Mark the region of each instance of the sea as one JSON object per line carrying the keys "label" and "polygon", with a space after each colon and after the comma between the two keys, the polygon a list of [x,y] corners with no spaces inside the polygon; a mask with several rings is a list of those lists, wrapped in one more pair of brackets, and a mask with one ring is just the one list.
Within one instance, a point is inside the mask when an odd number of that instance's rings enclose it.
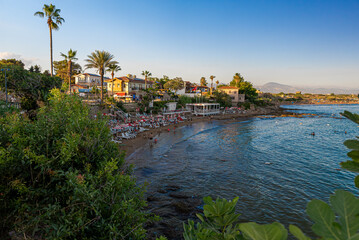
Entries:
{"label": "sea", "polygon": [[168,132],[162,132],[158,139],[158,143],[151,146],[142,146],[140,150],[131,155],[128,159],[135,167],[135,175],[139,183],[148,183],[148,191],[158,189],[165,185],[177,185],[185,192],[201,198],[208,196],[232,199],[238,196],[237,212],[241,213],[240,222],[252,221],[263,223],[279,222],[285,225],[294,224],[301,227],[308,235],[313,236],[311,228],[312,224],[306,213],[306,206],[311,199],[320,199],[327,202],[336,189],[344,189],[358,195],[358,191],[354,185],[355,174],[350,172],[340,169],[340,162],[350,160],[347,156],[348,150],[343,144],[345,140],[354,138],[359,135],[359,126],[339,114],[345,110],[355,113],[359,113],[359,105],[291,105],[282,107],[291,112],[309,114],[301,118],[291,117],[280,117],[252,118],[235,121],[218,121],[194,123]]}

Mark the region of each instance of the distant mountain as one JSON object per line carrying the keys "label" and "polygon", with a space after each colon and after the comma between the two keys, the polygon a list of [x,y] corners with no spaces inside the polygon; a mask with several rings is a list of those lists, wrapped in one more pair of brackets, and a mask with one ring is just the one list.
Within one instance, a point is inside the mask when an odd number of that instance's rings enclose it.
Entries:
{"label": "distant mountain", "polygon": [[267,83],[262,86],[259,86],[256,88],[263,92],[274,93],[281,93],[279,92],[288,93],[294,93],[301,90],[297,90],[299,89],[288,85],[281,84],[273,82],[268,82],[270,83]]}
{"label": "distant mountain", "polygon": [[279,92],[288,93],[295,93],[300,91],[304,94],[305,93],[320,94],[328,94],[332,93],[337,94],[357,94],[359,93],[359,89],[349,89],[329,88],[312,88],[296,87],[278,83],[272,82],[268,82],[270,83],[267,83],[262,86],[257,86],[256,88],[263,92],[272,93],[281,93]]}

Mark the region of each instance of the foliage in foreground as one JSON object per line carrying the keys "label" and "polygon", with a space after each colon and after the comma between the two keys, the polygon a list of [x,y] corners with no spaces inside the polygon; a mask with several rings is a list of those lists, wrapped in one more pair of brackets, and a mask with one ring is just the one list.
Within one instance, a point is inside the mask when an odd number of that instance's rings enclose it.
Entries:
{"label": "foliage in foreground", "polygon": [[[239,214],[235,214],[235,206],[238,200],[238,197],[230,201],[223,199],[217,199],[214,202],[210,197],[204,198],[204,215],[196,214],[200,221],[197,223],[189,219],[188,224],[184,224],[184,233],[183,235],[185,240],[203,240],[207,239],[226,240],[234,240],[238,239],[251,240],[273,239],[274,240],[284,240],[288,238],[288,230],[281,224],[276,222],[271,224],[258,224],[253,222],[245,223],[239,223]],[[342,190],[336,190],[334,194],[330,196],[329,204],[317,199],[312,200],[308,203],[306,211],[313,223],[312,230],[320,239],[331,240],[359,240],[359,199],[349,192]],[[343,169],[355,172],[359,172],[359,140],[348,140],[343,143],[351,150],[347,155],[353,160],[340,163]],[[303,240],[310,240],[296,225],[289,225],[289,231],[296,239]],[[342,115],[359,124],[359,115],[345,111]],[[359,188],[359,177],[355,177],[355,185]]]}
{"label": "foliage in foreground", "polygon": [[90,119],[89,110],[76,96],[65,96],[55,89],[47,107],[41,108],[35,121],[31,121],[20,115],[10,115],[0,120],[0,229],[0,238],[6,238],[10,232],[29,239],[142,239],[146,236],[142,225],[148,220],[148,215],[141,211],[145,205],[143,198],[143,189],[137,186],[135,180],[131,175],[131,169],[124,167],[124,157],[119,152],[117,145],[111,141],[110,133],[105,119]]}
{"label": "foliage in foreground", "polygon": [[[266,239],[285,240],[288,236],[288,232],[282,224],[276,222],[271,224],[258,224],[253,222],[243,223],[238,222],[240,214],[235,214],[235,207],[238,200],[238,197],[231,201],[223,199],[217,199],[214,202],[209,196],[204,199],[204,215],[196,214],[201,221],[195,224],[192,220],[188,220],[188,224],[184,224],[184,240],[193,240],[216,239],[220,240],[242,239],[251,240]],[[307,213],[314,223],[311,230],[322,239],[336,239],[340,240],[355,239],[359,239],[359,200],[352,193],[342,190],[337,190],[330,198],[330,205],[322,201],[314,199],[308,203],[307,209]],[[310,239],[296,226],[290,224],[289,232],[300,240],[306,240]]]}

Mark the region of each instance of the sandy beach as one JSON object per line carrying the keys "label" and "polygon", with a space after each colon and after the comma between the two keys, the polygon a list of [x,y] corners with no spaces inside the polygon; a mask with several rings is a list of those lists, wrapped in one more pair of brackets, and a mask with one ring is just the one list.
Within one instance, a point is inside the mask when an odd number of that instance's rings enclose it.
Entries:
{"label": "sandy beach", "polygon": [[125,151],[126,155],[126,158],[129,158],[130,156],[138,151],[141,151],[142,148],[148,144],[155,144],[155,139],[159,138],[162,132],[171,132],[176,131],[177,128],[199,122],[206,122],[214,120],[225,121],[230,121],[228,122],[237,121],[242,119],[264,115],[274,115],[278,116],[283,114],[285,110],[277,106],[272,106],[270,107],[262,107],[255,110],[248,110],[244,113],[235,114],[215,115],[211,117],[192,116],[185,121],[179,123],[161,127],[154,129],[150,129],[147,131],[140,133],[133,139],[122,139],[123,143],[119,145],[120,151]]}

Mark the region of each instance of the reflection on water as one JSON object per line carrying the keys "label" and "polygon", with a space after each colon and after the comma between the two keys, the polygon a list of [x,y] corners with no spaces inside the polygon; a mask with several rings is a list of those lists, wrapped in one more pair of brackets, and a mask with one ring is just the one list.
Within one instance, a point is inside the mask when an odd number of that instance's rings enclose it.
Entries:
{"label": "reflection on water", "polygon": [[[319,114],[314,118],[291,118],[253,119],[246,121],[226,124],[222,122],[204,123],[199,123],[177,129],[176,133],[170,132],[162,133],[158,143],[152,148],[145,148],[140,152],[132,156],[128,160],[136,165],[135,172],[139,182],[149,181],[149,190],[158,188],[164,185],[176,184],[186,191],[198,196],[203,197],[208,195],[230,199],[239,196],[238,212],[242,213],[241,220],[245,221],[268,222],[278,221],[286,225],[291,224],[302,225],[306,232],[310,232],[310,224],[305,212],[306,205],[310,199],[317,198],[327,201],[330,194],[336,189],[341,188],[356,192],[353,182],[354,174],[338,170],[340,162],[346,160],[347,150],[342,143],[347,139],[354,138],[358,133],[358,128],[354,123],[340,117],[339,113],[347,109],[354,112],[359,112],[359,105],[342,106],[289,106],[298,108],[297,112]],[[311,136],[310,132],[315,132],[316,136]]]}

